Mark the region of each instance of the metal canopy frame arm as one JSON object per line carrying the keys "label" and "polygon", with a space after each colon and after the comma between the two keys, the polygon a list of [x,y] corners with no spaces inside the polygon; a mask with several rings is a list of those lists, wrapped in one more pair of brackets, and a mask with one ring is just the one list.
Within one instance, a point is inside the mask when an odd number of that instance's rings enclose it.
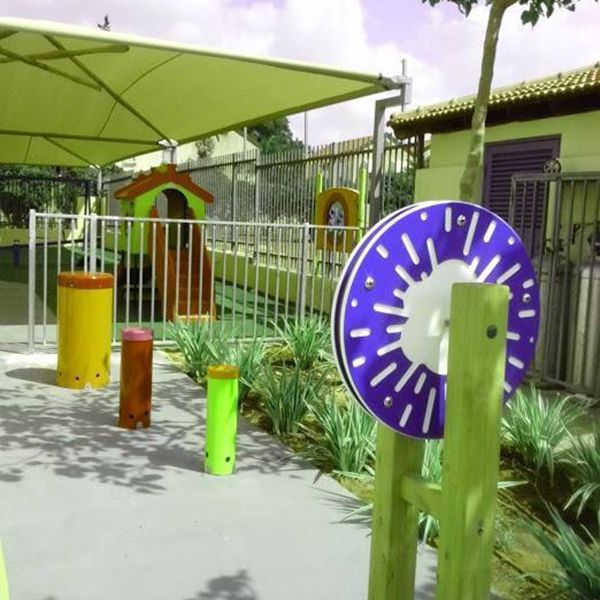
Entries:
{"label": "metal canopy frame arm", "polygon": [[18,32],[14,31],[9,30],[1,33],[0,34],[0,41],[9,37],[10,37]]}
{"label": "metal canopy frame arm", "polygon": [[397,80],[400,84],[400,91],[399,95],[381,99],[375,102],[374,119],[373,146],[373,156],[372,175],[370,184],[369,205],[369,214],[368,225],[372,226],[381,219],[381,199],[383,184],[383,177],[384,163],[383,158],[385,147],[385,130],[386,126],[385,115],[386,109],[397,106],[403,106],[410,102],[410,97],[412,89],[412,79],[404,75]]}
{"label": "metal canopy frame arm", "polygon": [[[25,58],[35,60],[59,60],[71,57],[72,56],[81,56],[93,54],[116,53],[123,53],[129,51],[129,47],[124,44],[113,44],[103,47],[96,47],[70,51],[58,51],[25,55]],[[0,64],[4,64],[13,62],[17,59],[7,58],[0,61]]]}
{"label": "metal canopy frame arm", "polygon": [[19,136],[40,137],[58,139],[84,141],[98,141],[105,142],[134,144],[146,147],[153,146],[160,150],[160,146],[156,140],[145,140],[134,138],[102,137],[82,135],[78,134],[61,133],[51,132],[41,132],[18,130],[10,130],[0,129],[0,135]]}
{"label": "metal canopy frame arm", "polygon": [[0,47],[0,54],[11,60],[3,62],[9,62],[16,61],[24,63],[32,67],[40,69],[61,77],[68,79],[78,84],[100,91],[101,89],[99,85],[70,74],[40,62],[38,60],[11,51],[4,48]]}
{"label": "metal canopy frame arm", "polygon": [[65,146],[56,141],[49,137],[45,136],[40,136],[49,143],[54,145],[65,152],[73,156],[88,165],[95,166],[95,163],[89,159],[69,149]]}
{"label": "metal canopy frame arm", "polygon": [[[245,127],[249,127],[270,120],[285,116],[295,115],[310,110],[331,106],[346,101],[368,96],[377,92],[367,88],[361,95],[354,92],[349,92],[330,97],[322,101],[309,102],[287,107],[283,110],[270,112],[251,119],[246,119],[232,124],[228,124],[226,128],[220,127],[202,134],[202,138],[208,137],[232,130],[237,130]],[[198,140],[199,135],[178,139],[180,145]]]}
{"label": "metal canopy frame arm", "polygon": [[[145,125],[154,131],[159,137],[159,139],[169,139],[169,136],[164,133],[156,126],[144,116],[134,107],[124,100],[121,95],[116,92],[94,73],[89,69],[75,56],[70,55],[68,59],[90,78],[104,91],[108,94],[119,104]],[[43,35],[47,40],[58,49],[62,51],[67,51],[67,49],[50,35]]]}

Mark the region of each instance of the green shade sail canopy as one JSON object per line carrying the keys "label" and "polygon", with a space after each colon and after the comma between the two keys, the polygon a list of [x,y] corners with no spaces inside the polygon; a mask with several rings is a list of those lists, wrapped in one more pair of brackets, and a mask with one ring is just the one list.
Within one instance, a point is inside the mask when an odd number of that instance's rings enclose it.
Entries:
{"label": "green shade sail canopy", "polygon": [[295,62],[233,55],[190,46],[49,22],[0,18],[0,163],[77,166],[97,165],[103,166],[128,157],[159,149],[166,142],[173,141],[180,144],[275,117],[290,114],[400,87],[403,81],[376,75],[351,72]]}

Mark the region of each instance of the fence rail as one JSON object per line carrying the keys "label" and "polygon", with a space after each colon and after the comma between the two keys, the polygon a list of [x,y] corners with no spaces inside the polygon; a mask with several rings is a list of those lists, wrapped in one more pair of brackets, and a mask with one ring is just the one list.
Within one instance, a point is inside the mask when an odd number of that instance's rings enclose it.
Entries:
{"label": "fence rail", "polygon": [[169,342],[169,323],[203,321],[211,331],[225,332],[235,338],[278,337],[277,325],[284,320],[302,319],[309,315],[328,316],[334,290],[347,254],[360,235],[358,228],[328,228],[309,225],[194,220],[38,213],[30,211],[29,276],[29,345],[32,350],[37,343],[53,341],[56,307],[56,276],[60,271],[108,272],[113,275],[113,342],[117,342],[121,328],[133,325],[154,327],[156,341]]}
{"label": "fence rail", "polygon": [[534,371],[540,379],[561,384],[572,390],[600,398],[600,173],[582,173],[517,174],[513,178],[511,192],[510,221],[524,241],[537,273],[540,285],[541,303],[540,331],[534,364]]}
{"label": "fence rail", "polygon": [[[256,151],[204,158],[181,166],[179,170],[189,172],[193,181],[213,194],[216,202],[207,207],[206,218],[236,222],[302,223],[314,221],[315,179],[318,173],[322,173],[325,187],[358,187],[361,169],[372,170],[372,139],[368,137],[348,141],[300,149],[288,152],[263,155]],[[418,161],[419,146],[415,137],[402,140],[386,138],[383,160],[382,210],[384,215],[412,202],[415,172]],[[105,190],[108,196],[111,214],[118,214],[119,208],[114,198],[115,191],[129,182],[133,175],[129,174],[105,181]]]}

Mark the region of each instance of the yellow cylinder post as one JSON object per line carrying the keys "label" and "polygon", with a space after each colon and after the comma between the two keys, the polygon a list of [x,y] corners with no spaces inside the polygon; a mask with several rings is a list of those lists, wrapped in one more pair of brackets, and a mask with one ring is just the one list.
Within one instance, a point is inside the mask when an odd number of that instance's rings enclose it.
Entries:
{"label": "yellow cylinder post", "polygon": [[58,275],[58,355],[57,384],[63,387],[78,389],[89,387],[98,388],[107,385],[110,379],[110,362],[113,295],[113,275],[102,273],[64,272]]}

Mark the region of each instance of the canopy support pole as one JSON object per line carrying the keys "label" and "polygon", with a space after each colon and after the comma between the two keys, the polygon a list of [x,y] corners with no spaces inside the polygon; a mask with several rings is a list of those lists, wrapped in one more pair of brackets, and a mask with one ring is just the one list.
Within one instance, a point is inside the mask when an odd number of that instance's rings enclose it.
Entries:
{"label": "canopy support pole", "polygon": [[[385,131],[386,127],[385,112],[388,108],[400,106],[403,110],[405,105],[409,103],[412,84],[412,80],[404,73],[398,78],[399,88],[399,95],[381,99],[375,102],[373,144],[372,173],[369,200],[369,216],[368,223],[370,227],[380,220],[382,216],[381,200],[383,183],[384,165]],[[403,61],[403,71],[405,66]]]}

